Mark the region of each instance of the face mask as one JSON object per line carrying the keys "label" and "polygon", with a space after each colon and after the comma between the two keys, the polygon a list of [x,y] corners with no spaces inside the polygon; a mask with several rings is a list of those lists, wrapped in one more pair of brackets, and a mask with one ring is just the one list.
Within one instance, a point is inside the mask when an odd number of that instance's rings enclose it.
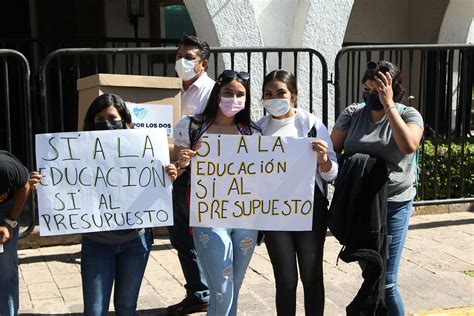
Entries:
{"label": "face mask", "polygon": [[290,109],[290,104],[289,99],[270,99],[268,100],[263,100],[263,105],[266,110],[270,113],[270,115],[277,117],[287,114]]}
{"label": "face mask", "polygon": [[179,77],[184,81],[188,81],[192,79],[197,75],[194,70],[194,66],[196,65],[196,62],[192,60],[189,60],[182,58],[178,60],[177,60],[175,65],[175,69]]}
{"label": "face mask", "polygon": [[103,122],[95,122],[94,125],[95,130],[110,130],[123,129],[123,122],[120,120],[115,120],[111,121],[107,120]]}
{"label": "face mask", "polygon": [[220,100],[219,107],[222,113],[227,117],[232,117],[245,108],[245,97],[239,98],[231,98],[221,97]]}
{"label": "face mask", "polygon": [[383,109],[384,107],[382,103],[380,101],[379,96],[375,94],[371,94],[368,92],[364,91],[363,94],[363,98],[366,105],[369,110],[373,110],[377,111]]}

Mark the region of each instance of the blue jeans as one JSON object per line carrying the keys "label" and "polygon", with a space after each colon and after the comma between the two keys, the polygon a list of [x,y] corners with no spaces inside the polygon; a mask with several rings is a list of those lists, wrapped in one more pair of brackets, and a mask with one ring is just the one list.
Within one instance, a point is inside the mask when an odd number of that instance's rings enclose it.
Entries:
{"label": "blue jeans", "polygon": [[194,243],[208,283],[210,293],[209,298],[208,315],[216,315],[220,316],[229,315],[236,315],[238,294],[244,278],[246,270],[249,264],[256,244],[258,232],[254,230],[240,229],[208,228],[204,227],[193,227],[193,231]]}
{"label": "blue jeans", "polygon": [[[19,304],[19,290],[18,267],[17,245],[19,233],[19,225],[13,231],[12,239],[3,245],[3,253],[0,253],[0,316],[10,316],[18,314]],[[3,223],[4,219],[11,209],[12,204],[12,200],[10,200],[0,205],[0,223]]]}
{"label": "blue jeans", "polygon": [[209,292],[203,271],[196,253],[192,234],[190,234],[189,221],[189,209],[187,197],[188,182],[189,178],[185,173],[174,181],[173,186],[173,207],[174,225],[167,227],[171,244],[177,250],[180,263],[186,281],[185,288],[188,296],[192,295],[204,302],[209,302]]}
{"label": "blue jeans", "polygon": [[389,255],[387,262],[385,294],[385,300],[390,316],[405,315],[405,310],[403,301],[399,292],[397,284],[399,267],[404,246],[407,235],[409,224],[409,220],[412,212],[413,200],[405,202],[388,202],[387,211],[387,223]]}
{"label": "blue jeans", "polygon": [[108,244],[95,242],[89,239],[85,236],[82,241],[81,268],[84,306],[84,315],[92,315],[96,316],[108,314],[110,298],[114,281],[115,281],[114,294],[114,305],[116,315],[136,315],[136,309],[139,292],[152,244],[152,233],[148,229],[145,234],[133,240],[120,244]]}

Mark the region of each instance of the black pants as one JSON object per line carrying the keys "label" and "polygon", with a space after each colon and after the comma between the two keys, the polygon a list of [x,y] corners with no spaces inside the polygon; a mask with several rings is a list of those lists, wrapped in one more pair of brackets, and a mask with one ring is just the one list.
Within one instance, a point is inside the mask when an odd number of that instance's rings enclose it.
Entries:
{"label": "black pants", "polygon": [[327,227],[327,209],[320,209],[314,213],[313,222],[313,230],[305,232],[291,232],[275,231],[265,232],[265,242],[273,267],[276,284],[276,302],[277,314],[282,316],[295,315],[296,311],[296,293],[298,278],[297,260],[304,291],[305,315],[323,315],[324,311],[324,300],[325,296],[323,278],[323,251]]}

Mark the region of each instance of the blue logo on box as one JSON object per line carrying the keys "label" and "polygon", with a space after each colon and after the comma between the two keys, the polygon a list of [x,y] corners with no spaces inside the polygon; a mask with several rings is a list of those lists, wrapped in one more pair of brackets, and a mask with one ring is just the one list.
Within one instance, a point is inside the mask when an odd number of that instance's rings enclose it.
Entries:
{"label": "blue logo on box", "polygon": [[133,110],[133,114],[139,119],[144,119],[146,116],[148,112],[149,111],[144,108],[134,108]]}

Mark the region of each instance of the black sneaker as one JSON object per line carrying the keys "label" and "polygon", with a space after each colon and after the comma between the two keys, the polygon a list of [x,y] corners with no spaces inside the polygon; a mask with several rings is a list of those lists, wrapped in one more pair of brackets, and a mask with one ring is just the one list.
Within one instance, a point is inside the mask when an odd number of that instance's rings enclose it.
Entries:
{"label": "black sneaker", "polygon": [[188,295],[181,302],[174,305],[168,306],[166,311],[168,315],[182,315],[195,313],[200,312],[206,312],[208,308],[208,302],[203,302],[198,298],[192,295]]}

